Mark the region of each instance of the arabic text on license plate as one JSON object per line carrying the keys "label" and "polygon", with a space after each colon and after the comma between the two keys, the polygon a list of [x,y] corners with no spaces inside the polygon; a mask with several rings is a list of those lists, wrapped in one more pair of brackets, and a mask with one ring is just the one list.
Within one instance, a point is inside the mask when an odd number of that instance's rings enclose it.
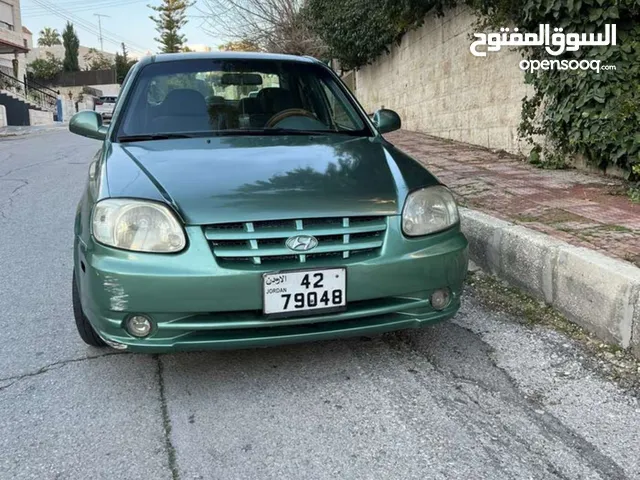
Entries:
{"label": "arabic text on license plate", "polygon": [[346,306],[346,271],[343,267],[335,269],[307,270],[263,274],[264,314],[284,314],[306,312],[319,313],[320,310],[328,310],[339,309]]}

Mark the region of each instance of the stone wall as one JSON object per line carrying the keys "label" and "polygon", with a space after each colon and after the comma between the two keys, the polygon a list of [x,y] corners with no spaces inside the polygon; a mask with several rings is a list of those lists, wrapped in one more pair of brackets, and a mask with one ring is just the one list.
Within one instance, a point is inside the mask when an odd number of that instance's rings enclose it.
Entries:
{"label": "stone wall", "polygon": [[78,102],[77,105],[77,110],[78,112],[86,110],[95,110],[95,104],[92,98],[88,98],[88,99],[82,102]]}
{"label": "stone wall", "polygon": [[117,84],[107,84],[105,85],[92,85],[91,87],[101,91],[103,96],[118,96],[121,88],[121,85]]}
{"label": "stone wall", "polygon": [[73,87],[67,86],[68,87],[52,86],[52,89],[59,92],[62,97],[67,100],[79,101],[88,95],[83,94],[84,86]]}
{"label": "stone wall", "polygon": [[51,112],[42,111],[30,109],[29,112],[30,126],[54,124],[54,120],[53,113]]}
{"label": "stone wall", "polygon": [[63,97],[62,100],[62,121],[66,122],[70,121],[71,117],[77,112],[75,102],[72,100],[67,99]]}
{"label": "stone wall", "polygon": [[0,128],[8,126],[7,125],[7,121],[6,108],[4,105],[0,105]]}
{"label": "stone wall", "polygon": [[118,96],[121,86],[117,84],[109,84],[105,85],[77,86],[51,86],[50,89],[57,91],[66,99],[70,98],[79,101],[91,96],[88,94],[84,94],[84,89],[88,87],[92,89],[96,90],[95,95],[100,96]]}
{"label": "stone wall", "polygon": [[355,85],[358,99],[369,113],[383,107],[395,110],[401,115],[404,129],[515,153],[526,151],[526,144],[518,140],[517,132],[521,111],[521,100],[530,90],[523,82],[523,73],[519,68],[520,55],[506,49],[480,57],[473,56],[469,49],[475,16],[465,7],[450,10],[443,18],[427,17],[423,26],[406,34],[399,46],[394,44],[389,55],[383,55],[376,62],[357,71]]}

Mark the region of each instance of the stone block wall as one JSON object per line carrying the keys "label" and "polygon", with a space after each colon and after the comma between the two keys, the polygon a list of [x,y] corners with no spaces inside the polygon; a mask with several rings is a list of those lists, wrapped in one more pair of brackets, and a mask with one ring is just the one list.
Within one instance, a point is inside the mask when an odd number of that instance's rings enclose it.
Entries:
{"label": "stone block wall", "polygon": [[29,114],[30,126],[54,124],[54,120],[53,113],[51,112],[42,111],[30,109]]}
{"label": "stone block wall", "polygon": [[520,121],[522,98],[532,90],[524,84],[524,74],[519,68],[520,54],[506,49],[489,54],[485,57],[476,57],[471,54],[469,48],[476,18],[467,7],[450,10],[443,18],[428,17],[422,27],[406,34],[399,45],[392,46],[390,54],[381,56],[376,62],[356,72],[356,95],[369,114],[382,107],[396,110],[401,117],[405,129],[514,153],[526,153],[526,144],[518,139],[517,128]]}
{"label": "stone block wall", "polygon": [[62,120],[67,123],[75,113],[77,113],[75,101],[62,97]]}

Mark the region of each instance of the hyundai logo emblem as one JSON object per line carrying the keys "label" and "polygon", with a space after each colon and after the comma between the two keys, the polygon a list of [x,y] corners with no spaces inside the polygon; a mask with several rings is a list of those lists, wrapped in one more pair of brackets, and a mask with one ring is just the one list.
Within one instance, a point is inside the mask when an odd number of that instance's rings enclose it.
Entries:
{"label": "hyundai logo emblem", "polygon": [[288,238],[285,244],[290,249],[294,251],[308,251],[314,248],[318,245],[318,241],[315,237],[308,235],[299,235]]}

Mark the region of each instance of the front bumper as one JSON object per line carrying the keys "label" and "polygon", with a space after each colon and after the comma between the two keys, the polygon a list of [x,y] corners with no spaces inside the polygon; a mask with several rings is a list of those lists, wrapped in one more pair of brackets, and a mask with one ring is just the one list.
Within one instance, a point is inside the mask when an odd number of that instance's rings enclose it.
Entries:
{"label": "front bumper", "polygon": [[[420,239],[408,239],[401,235],[398,217],[390,217],[384,245],[380,256],[366,260],[319,261],[313,265],[298,265],[299,268],[342,266],[347,268],[347,310],[339,313],[273,320],[262,317],[262,274],[266,271],[297,268],[291,265],[248,265],[241,268],[224,268],[218,265],[200,226],[186,227],[190,246],[179,255],[158,255],[119,251],[92,242],[88,245],[76,240],[76,264],[83,310],[98,334],[110,342],[126,345],[129,350],[149,352],[256,347],[378,333],[407,328],[413,328],[452,317],[459,308],[461,291],[468,264],[467,241],[458,228]],[[131,314],[146,314],[154,320],[154,331],[143,340],[132,337],[122,327]],[[431,307],[429,297],[434,290],[447,287],[452,291],[452,301],[445,310],[437,311]]]}

